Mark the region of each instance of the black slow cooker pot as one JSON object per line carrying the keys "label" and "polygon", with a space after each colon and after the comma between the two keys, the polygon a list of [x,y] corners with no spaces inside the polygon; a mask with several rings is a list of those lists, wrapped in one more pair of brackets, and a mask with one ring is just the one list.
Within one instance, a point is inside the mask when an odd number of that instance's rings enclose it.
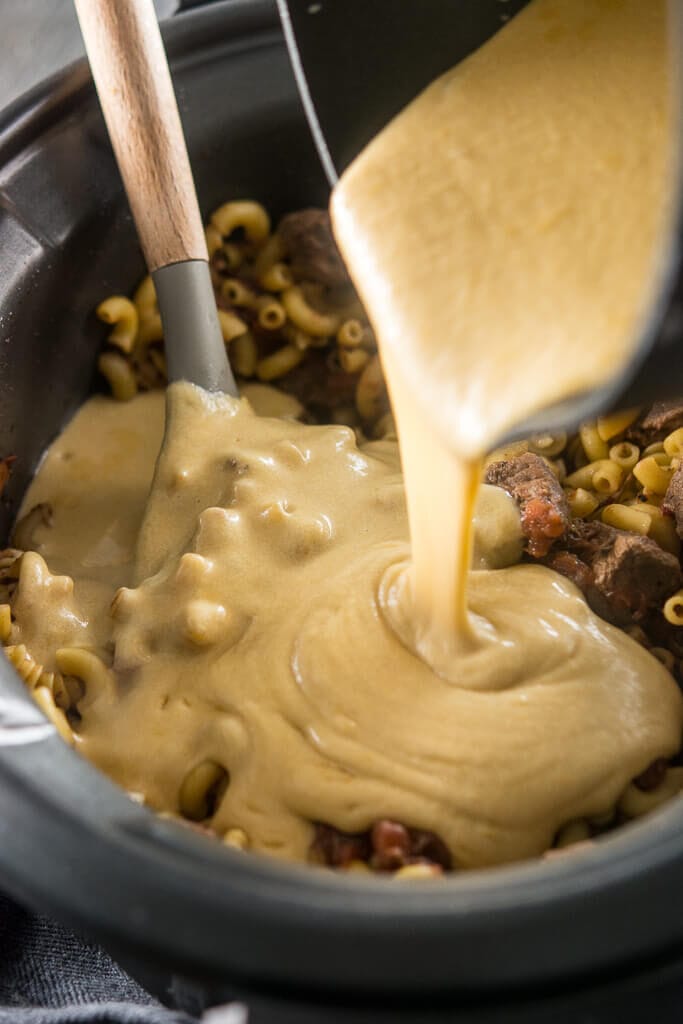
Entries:
{"label": "black slow cooker pot", "polygon": [[[250,1022],[397,1021],[674,1021],[683,1014],[683,803],[678,802],[582,852],[563,858],[402,886],[383,879],[351,878],[240,854],[156,817],[134,803],[60,741],[7,663],[0,659],[0,886],[28,904],[61,919],[100,941],[133,973],[161,994],[191,992],[199,1005],[240,998],[251,1008]],[[12,478],[0,505],[0,538],[5,536],[42,451],[92,388],[102,330],[91,311],[103,295],[130,290],[143,273],[143,263],[87,70],[79,63],[17,104],[0,120],[0,454],[16,454]],[[229,0],[173,20],[166,37],[203,211],[232,196],[256,196],[276,213],[326,201],[327,189],[298,100],[272,0]],[[489,21],[500,0],[480,0]]]}

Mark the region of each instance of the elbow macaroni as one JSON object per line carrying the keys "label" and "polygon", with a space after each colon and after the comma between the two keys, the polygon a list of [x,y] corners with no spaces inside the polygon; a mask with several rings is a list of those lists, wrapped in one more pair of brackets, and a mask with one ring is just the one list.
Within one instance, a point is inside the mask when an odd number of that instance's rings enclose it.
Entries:
{"label": "elbow macaroni", "polygon": [[680,590],[665,602],[663,612],[667,621],[673,625],[678,626],[683,626],[683,590]]}
{"label": "elbow macaroni", "polygon": [[186,775],[181,785],[179,795],[179,808],[182,815],[192,821],[200,821],[209,818],[219,797],[221,788],[227,787],[229,777],[226,769],[216,762],[211,760],[205,760],[194,766]]}
{"label": "elbow macaroni", "polygon": [[314,309],[307,301],[302,290],[299,286],[293,286],[282,291],[281,300],[289,318],[293,324],[314,337],[328,337],[335,334],[339,325],[339,316],[332,313],[321,313]]}
{"label": "elbow macaroni", "polygon": [[114,295],[104,300],[96,309],[97,316],[105,323],[115,325],[108,337],[109,343],[119,348],[126,353],[132,352],[136,339],[139,321],[138,310],[132,301],[126,297]]}
{"label": "elbow macaroni", "polygon": [[222,238],[227,238],[235,231],[241,228],[249,241],[255,243],[263,242],[268,236],[270,232],[270,218],[264,207],[259,203],[248,200],[226,202],[211,215],[211,223],[217,230]]}

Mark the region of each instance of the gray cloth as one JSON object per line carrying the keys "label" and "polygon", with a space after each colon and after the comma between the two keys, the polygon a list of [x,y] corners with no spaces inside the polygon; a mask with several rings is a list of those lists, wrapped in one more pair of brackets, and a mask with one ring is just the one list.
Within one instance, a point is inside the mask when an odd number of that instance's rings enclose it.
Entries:
{"label": "gray cloth", "polygon": [[64,927],[46,918],[31,914],[0,893],[0,1024],[192,1024],[196,1019],[180,1012],[166,1009],[136,983],[100,947],[81,939]]}

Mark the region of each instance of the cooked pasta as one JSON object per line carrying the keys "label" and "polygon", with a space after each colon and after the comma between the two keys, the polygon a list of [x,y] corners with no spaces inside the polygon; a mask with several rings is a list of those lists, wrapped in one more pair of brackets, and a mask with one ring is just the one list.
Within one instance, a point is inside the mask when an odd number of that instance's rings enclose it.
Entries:
{"label": "cooked pasta", "polygon": [[556,837],[554,845],[555,849],[564,849],[579,843],[585,842],[591,838],[591,829],[589,823],[584,820],[580,820],[569,823],[562,828]]}
{"label": "cooked pasta", "polygon": [[37,545],[35,535],[40,526],[51,526],[53,510],[49,503],[41,502],[19,519],[15,526],[13,533],[13,544],[22,551],[32,549]]}
{"label": "cooked pasta", "polygon": [[314,337],[329,337],[337,331],[339,324],[339,317],[331,313],[322,313],[313,308],[307,301],[300,286],[293,286],[282,291],[281,300],[288,316],[292,323]]}
{"label": "cooked pasta", "polygon": [[269,296],[259,296],[256,300],[255,305],[258,323],[264,330],[271,331],[278,331],[283,327],[287,319],[287,315],[283,306],[278,300]]}
{"label": "cooked pasta", "polygon": [[245,831],[240,828],[236,827],[228,830],[224,835],[223,840],[228,846],[241,850],[245,850],[249,848],[249,840]]}
{"label": "cooked pasta", "polygon": [[284,267],[283,261],[286,255],[284,243],[280,234],[276,232],[268,237],[257,252],[254,259],[254,273],[257,279],[260,279],[264,274],[277,265]]}
{"label": "cooked pasta", "polygon": [[656,495],[662,496],[666,493],[673,471],[668,463],[668,457],[661,458],[659,453],[653,453],[640,460],[633,469],[634,475],[646,491]]}
{"label": "cooked pasta", "polygon": [[47,675],[42,665],[35,661],[24,644],[13,645],[9,644],[4,648],[5,654],[29,688],[34,688],[39,685],[46,685],[46,679]]}
{"label": "cooked pasta", "polygon": [[[358,381],[376,353],[376,343],[360,303],[351,285],[332,290],[306,277],[306,267],[294,267],[280,231],[271,231],[268,212],[252,199],[225,203],[215,212],[205,230],[222,335],[229,348],[229,357],[235,373],[241,380],[288,381],[290,375],[300,364],[331,360],[329,366]],[[165,385],[167,372],[163,349],[163,329],[152,278],[146,275],[135,290],[132,301],[120,296],[111,296],[102,307],[113,316],[117,310],[138,316],[134,338],[129,331],[122,345],[113,336],[101,357],[100,368],[114,397],[125,402],[139,392]],[[321,418],[337,422],[358,422],[360,409],[351,415],[347,406],[352,390],[346,386],[327,398],[328,407]],[[372,427],[373,408],[378,420],[388,405],[384,396],[373,406],[369,399],[368,383],[375,375],[373,370],[358,390],[363,408],[362,421]]]}
{"label": "cooked pasta", "polygon": [[607,459],[609,450],[606,442],[601,438],[596,426],[594,423],[582,425],[580,429],[579,434],[586,456],[591,463]]}
{"label": "cooked pasta", "polygon": [[674,654],[669,649],[657,646],[649,648],[651,654],[655,657],[672,673],[674,672],[676,661]]}
{"label": "cooked pasta", "polygon": [[70,745],[74,745],[75,740],[73,732],[64,713],[56,704],[53,696],[49,688],[43,685],[39,685],[32,692],[34,699],[40,708],[53,724],[64,741]]}
{"label": "cooked pasta", "polygon": [[660,784],[651,790],[643,790],[633,783],[627,788],[620,801],[619,806],[620,811],[628,818],[637,818],[655,809],[679,793],[683,787],[683,767],[670,767],[666,771]]}
{"label": "cooked pasta", "polygon": [[133,301],[141,318],[149,317],[158,312],[158,305],[154,283],[151,275],[147,275],[140,283],[134,293]]}
{"label": "cooked pasta", "polygon": [[571,513],[573,517],[582,519],[590,515],[598,508],[599,500],[595,494],[588,490],[582,487],[576,488],[567,488],[565,492],[567,496]]}
{"label": "cooked pasta", "polygon": [[669,598],[664,605],[664,616],[669,623],[676,626],[683,626],[683,589]]}
{"label": "cooked pasta", "polygon": [[565,449],[567,442],[567,435],[564,431],[553,434],[538,434],[529,439],[529,450],[545,457],[552,458],[561,454]]}
{"label": "cooked pasta", "polygon": [[356,348],[362,344],[364,337],[364,327],[358,319],[353,318],[344,321],[338,329],[336,337],[338,345],[343,348]]}
{"label": "cooked pasta", "polygon": [[640,409],[636,408],[615,412],[603,417],[598,418],[596,426],[597,432],[601,439],[606,442],[611,440],[624,432],[633,424],[640,414]]}
{"label": "cooked pasta", "polygon": [[369,353],[362,349],[342,349],[339,355],[339,359],[342,369],[351,374],[356,374],[363,370],[370,359]]}
{"label": "cooked pasta", "polygon": [[[282,332],[284,338],[292,345],[304,352],[310,348],[318,347],[320,340],[315,338],[308,333],[290,323],[286,323]],[[327,342],[327,339],[322,339],[324,346]]]}
{"label": "cooked pasta", "polygon": [[258,361],[258,349],[252,333],[248,331],[247,332],[235,338],[231,345],[230,356],[232,364],[237,374],[245,378],[250,378],[255,374]]}
{"label": "cooked pasta", "polygon": [[630,472],[638,462],[640,454],[639,448],[634,444],[625,441],[612,446],[609,450],[609,458],[624,470]]}
{"label": "cooked pasta", "polygon": [[248,329],[246,322],[239,317],[234,313],[219,309],[218,316],[223,340],[228,343],[246,333]]}
{"label": "cooked pasta", "polygon": [[138,391],[138,384],[131,366],[126,360],[112,352],[105,352],[98,358],[98,368],[101,374],[107,379],[114,397],[119,400],[123,401],[131,399]]}
{"label": "cooked pasta", "polygon": [[187,818],[194,821],[200,821],[205,819],[211,814],[212,806],[218,797],[221,786],[226,787],[228,780],[228,773],[222,766],[211,760],[206,760],[194,766],[186,775],[181,785],[179,795],[179,807],[182,814]]}
{"label": "cooked pasta", "polygon": [[211,257],[220,250],[223,244],[223,239],[219,231],[213,224],[206,225],[205,233],[208,255]]}
{"label": "cooked pasta", "polygon": [[568,475],[565,482],[568,487],[574,488],[591,489],[606,495],[614,494],[619,489],[624,477],[624,473],[621,467],[609,459],[601,459],[581,467]]}
{"label": "cooked pasta", "polygon": [[265,290],[276,293],[283,291],[294,284],[294,277],[289,267],[285,263],[279,262],[269,267],[262,272],[259,278],[259,283]]}
{"label": "cooked pasta", "polygon": [[356,404],[360,415],[363,420],[369,422],[374,422],[386,411],[387,401],[386,388],[381,369],[379,358],[376,354],[370,360],[361,373],[356,389]]}
{"label": "cooked pasta", "polygon": [[96,313],[99,318],[106,323],[115,325],[113,330],[108,334],[108,342],[126,353],[130,353],[134,346],[137,334],[139,318],[137,308],[131,300],[123,296],[110,296],[97,306]]}
{"label": "cooked pasta", "polygon": [[394,872],[393,878],[402,881],[420,881],[432,879],[440,877],[443,872],[439,865],[419,863],[405,865]]}
{"label": "cooked pasta", "polygon": [[150,312],[140,316],[138,333],[136,338],[137,346],[144,348],[152,343],[163,339],[163,328],[160,314],[157,312]]}
{"label": "cooked pasta", "polygon": [[221,285],[221,293],[227,302],[236,307],[253,308],[256,303],[257,297],[255,292],[242,281],[236,278],[226,278]]}
{"label": "cooked pasta", "polygon": [[637,506],[632,507],[620,504],[611,504],[603,508],[601,515],[602,521],[615,528],[640,534],[647,535],[651,526],[651,517]]}
{"label": "cooked pasta", "polygon": [[650,527],[647,534],[664,549],[678,556],[681,548],[681,543],[677,533],[675,523],[670,517],[663,514],[661,508],[650,502],[636,501],[631,503],[640,512],[647,514],[650,519]]}
{"label": "cooked pasta", "polygon": [[228,201],[211,214],[211,223],[217,230],[223,238],[228,238],[235,231],[242,230],[249,241],[255,243],[263,242],[268,236],[270,232],[270,218],[264,207],[259,203],[250,200]]}
{"label": "cooked pasta", "polygon": [[55,658],[59,671],[66,676],[70,676],[82,681],[85,689],[85,697],[89,703],[103,694],[111,699],[115,692],[115,681],[112,673],[97,654],[84,648],[73,647],[57,648]]}
{"label": "cooked pasta", "polygon": [[614,462],[608,459],[602,459],[595,466],[591,481],[593,489],[597,492],[604,495],[614,495],[620,488],[624,478],[624,472],[622,468]]}
{"label": "cooked pasta", "polygon": [[256,375],[259,380],[266,382],[278,379],[284,376],[301,362],[304,354],[302,350],[293,345],[289,344],[280,348],[271,354],[259,360],[256,366]]}
{"label": "cooked pasta", "polygon": [[11,626],[12,622],[11,617],[11,606],[5,603],[0,605],[0,642],[4,643],[8,641],[11,633]]}
{"label": "cooked pasta", "polygon": [[667,436],[662,443],[664,451],[670,458],[680,458],[683,454],[683,428],[678,428]]}

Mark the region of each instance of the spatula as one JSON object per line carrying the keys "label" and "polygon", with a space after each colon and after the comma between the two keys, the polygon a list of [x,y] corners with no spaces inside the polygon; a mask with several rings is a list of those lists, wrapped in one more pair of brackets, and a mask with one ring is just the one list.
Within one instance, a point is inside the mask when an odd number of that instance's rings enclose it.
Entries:
{"label": "spatula", "polygon": [[167,61],[152,0],[74,0],[96,88],[146,260],[155,285],[163,327],[169,380],[186,380],[210,390],[238,394],[221,334],[209,271],[207,247],[192,174]]}

